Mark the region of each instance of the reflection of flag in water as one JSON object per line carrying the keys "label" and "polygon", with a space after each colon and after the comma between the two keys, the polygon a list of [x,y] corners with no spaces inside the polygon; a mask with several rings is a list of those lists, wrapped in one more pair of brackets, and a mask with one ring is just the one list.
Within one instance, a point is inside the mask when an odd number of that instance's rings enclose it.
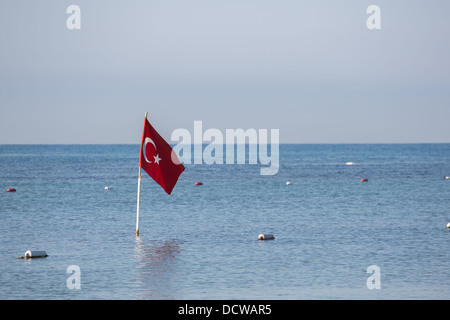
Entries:
{"label": "reflection of flag in water", "polygon": [[137,299],[175,299],[174,295],[178,290],[175,282],[177,271],[174,267],[177,265],[178,255],[180,251],[181,240],[171,239],[163,241],[153,240],[146,242],[138,236],[135,241],[136,263],[136,271],[138,291]]}
{"label": "reflection of flag in water", "polygon": [[156,131],[150,124],[147,119],[147,113],[145,113],[145,119],[140,151],[138,185],[137,208],[136,235],[139,236],[139,216],[140,196],[141,168],[145,170],[166,192],[170,195],[181,174],[185,169],[179,160],[176,154],[170,146]]}
{"label": "reflection of flag in water", "polygon": [[176,154],[171,147],[156,131],[150,124],[146,118],[145,120],[141,146],[139,166],[147,172],[166,192],[170,195],[181,173],[184,171],[185,167],[180,162]]}

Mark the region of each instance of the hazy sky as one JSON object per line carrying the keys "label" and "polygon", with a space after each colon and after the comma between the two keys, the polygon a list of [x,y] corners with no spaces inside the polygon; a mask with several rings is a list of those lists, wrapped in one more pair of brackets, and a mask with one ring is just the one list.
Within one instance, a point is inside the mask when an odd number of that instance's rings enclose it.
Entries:
{"label": "hazy sky", "polygon": [[[203,130],[210,128],[280,129],[280,142],[296,143],[450,142],[450,1],[312,0],[126,0],[44,0],[1,0],[0,5],[0,143],[140,143],[144,113],[148,110],[150,122],[169,141],[173,130],[184,127],[193,133],[193,120],[203,120]],[[77,4],[81,10],[81,30],[69,30],[66,25],[68,5]],[[368,5],[377,4],[381,10],[381,30],[369,30],[366,25]]]}

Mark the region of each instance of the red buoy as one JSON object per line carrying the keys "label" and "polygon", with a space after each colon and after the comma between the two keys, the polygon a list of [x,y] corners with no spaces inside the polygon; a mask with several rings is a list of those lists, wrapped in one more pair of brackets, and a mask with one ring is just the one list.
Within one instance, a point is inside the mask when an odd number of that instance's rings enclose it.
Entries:
{"label": "red buoy", "polygon": [[201,182],[195,182],[196,183],[194,185],[198,186],[199,185],[203,185],[203,183]]}
{"label": "red buoy", "polygon": [[9,188],[11,189],[7,189],[7,192],[16,192],[16,189],[14,188]]}
{"label": "red buoy", "polygon": [[362,178],[361,181],[364,182],[368,182],[368,179],[364,178]]}

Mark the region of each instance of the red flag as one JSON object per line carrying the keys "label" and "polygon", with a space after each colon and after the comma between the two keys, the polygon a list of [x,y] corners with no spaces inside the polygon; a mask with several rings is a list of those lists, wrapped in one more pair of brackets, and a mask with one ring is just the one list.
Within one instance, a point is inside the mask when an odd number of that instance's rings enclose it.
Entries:
{"label": "red flag", "polygon": [[150,124],[146,117],[145,120],[143,134],[141,144],[140,157],[139,166],[147,172],[166,192],[170,195],[180,175],[184,170],[185,168],[178,158],[176,154],[171,147],[157,132]]}

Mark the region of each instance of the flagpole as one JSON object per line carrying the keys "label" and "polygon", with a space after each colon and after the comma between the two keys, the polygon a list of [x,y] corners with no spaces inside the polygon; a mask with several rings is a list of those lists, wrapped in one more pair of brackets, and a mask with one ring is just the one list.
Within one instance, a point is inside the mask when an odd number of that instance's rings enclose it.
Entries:
{"label": "flagpole", "polygon": [[[141,167],[139,164],[138,186],[137,201],[137,209],[136,228],[136,236],[139,236],[139,220],[140,202],[140,197],[141,181],[142,177],[141,172]],[[145,127],[145,121],[147,120],[147,116],[148,112],[145,112],[144,129]],[[141,143],[141,149],[142,147],[142,141]],[[141,158],[141,155],[140,156]]]}
{"label": "flagpole", "polygon": [[136,227],[136,236],[139,236],[139,219],[140,201],[140,191],[141,177],[142,179],[141,172],[141,168],[139,167],[138,185],[137,202],[137,210]]}

